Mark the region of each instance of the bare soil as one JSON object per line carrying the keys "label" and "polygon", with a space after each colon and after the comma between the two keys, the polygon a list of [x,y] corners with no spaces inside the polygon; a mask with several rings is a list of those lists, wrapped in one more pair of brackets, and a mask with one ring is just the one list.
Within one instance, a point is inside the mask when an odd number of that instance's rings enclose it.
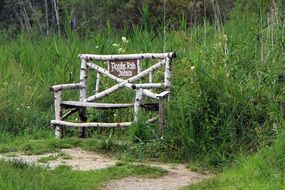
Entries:
{"label": "bare soil", "polygon": [[[177,164],[177,165],[154,162],[151,162],[143,164],[154,167],[160,167],[166,170],[167,174],[161,177],[157,178],[133,177],[126,177],[121,179],[108,181],[102,188],[104,190],[114,190],[112,189],[121,190],[174,190],[193,183],[196,183],[202,180],[211,176],[212,175],[206,174],[202,174],[192,171],[188,169],[182,164]],[[106,155],[98,154],[100,153],[86,151],[79,148],[73,148],[71,149],[62,149],[61,152],[68,155],[69,159],[64,159],[58,155],[60,153],[51,153],[40,155],[25,155],[21,153],[9,153],[0,155],[0,159],[11,160],[19,160],[26,163],[31,164],[35,164],[39,165],[53,169],[60,165],[66,165],[71,167],[76,170],[93,170],[105,168],[113,166],[119,161]],[[57,158],[46,163],[40,163],[39,160],[46,157],[52,157],[50,156]],[[140,163],[133,163],[136,164],[142,164]]]}
{"label": "bare soil", "polygon": [[196,183],[211,176],[208,174],[201,174],[190,170],[185,167],[185,165],[180,164],[176,165],[157,163],[148,163],[145,165],[156,167],[160,167],[167,170],[167,174],[161,177],[157,178],[132,177],[127,177],[117,180],[112,180],[107,183],[103,188],[105,190],[114,190],[112,189],[121,190],[175,190],[187,185],[191,184]]}

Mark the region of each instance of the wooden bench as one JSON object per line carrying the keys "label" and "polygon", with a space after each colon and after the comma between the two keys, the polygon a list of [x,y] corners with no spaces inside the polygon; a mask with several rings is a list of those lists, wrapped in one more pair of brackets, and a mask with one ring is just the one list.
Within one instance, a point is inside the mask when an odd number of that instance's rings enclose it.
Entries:
{"label": "wooden bench", "polygon": [[[147,122],[153,122],[158,119],[161,131],[165,125],[165,116],[164,112],[165,100],[169,99],[170,89],[171,84],[170,80],[171,76],[171,60],[177,56],[172,52],[168,53],[158,53],[136,54],[114,55],[105,55],[83,54],[79,55],[81,62],[80,79],[80,83],[62,84],[53,86],[49,88],[54,94],[55,119],[51,120],[51,124],[55,129],[55,136],[60,139],[63,135],[62,126],[76,127],[80,128],[79,136],[84,137],[86,127],[127,127],[138,121],[140,107],[149,110],[158,110],[158,116],[149,119]],[[132,121],[116,123],[92,122],[87,122],[86,108],[103,109],[118,109],[129,108],[134,107],[134,117]],[[98,103],[97,101],[122,88],[127,88],[135,91],[134,103]],[[87,78],[89,70],[94,70],[97,72],[96,79],[96,84],[94,92],[91,96],[87,96]],[[80,89],[79,101],[62,101],[62,90]],[[111,87],[100,92],[100,81],[101,75],[105,75],[117,83]],[[160,83],[153,83],[153,75],[157,69],[164,67],[163,75],[163,81]],[[147,59],[153,59],[158,61],[142,71],[141,62]],[[73,122],[65,121],[67,118],[78,111],[79,113],[79,122]],[[143,96],[149,97],[156,102],[143,104],[142,101]],[[146,77],[148,77],[148,83],[134,83]],[[107,68],[100,67],[96,62],[103,62],[107,64]],[[152,89],[161,89],[159,93],[152,92]],[[69,111],[62,115],[64,109],[69,109]]]}

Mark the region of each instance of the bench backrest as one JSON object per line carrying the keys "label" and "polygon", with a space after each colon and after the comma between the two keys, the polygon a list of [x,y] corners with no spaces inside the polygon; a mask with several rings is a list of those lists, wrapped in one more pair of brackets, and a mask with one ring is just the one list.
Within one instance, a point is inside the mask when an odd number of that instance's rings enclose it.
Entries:
{"label": "bench backrest", "polygon": [[[85,102],[83,101],[91,102],[106,96],[124,87],[128,88],[137,89],[143,89],[142,94],[152,98],[158,99],[162,94],[153,93],[149,89],[155,88],[159,88],[164,89],[163,94],[166,91],[170,92],[171,81],[170,83],[171,71],[171,60],[176,57],[175,53],[171,52],[169,53],[157,53],[153,54],[149,53],[143,54],[103,55],[85,54],[78,55],[81,60],[80,83],[85,87],[80,89],[80,101]],[[93,69],[97,71],[97,78],[96,83],[95,94],[87,98],[87,75],[88,69]],[[104,75],[117,82],[117,84],[103,91],[99,92],[100,86],[100,75]],[[165,66],[164,75],[164,80],[160,83],[152,83],[153,75],[153,71]],[[144,59],[157,59],[159,62],[151,66],[142,71],[140,63]],[[141,79],[148,75],[149,79],[148,83],[140,83],[136,84],[135,82]],[[96,61],[103,61],[107,63],[107,69],[101,67],[96,64]]]}

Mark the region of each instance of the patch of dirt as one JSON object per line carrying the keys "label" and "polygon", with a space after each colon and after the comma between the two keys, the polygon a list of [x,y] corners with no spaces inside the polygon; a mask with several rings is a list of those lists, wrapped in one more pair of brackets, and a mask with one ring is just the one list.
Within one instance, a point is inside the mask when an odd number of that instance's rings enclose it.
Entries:
{"label": "patch of dirt", "polygon": [[[188,169],[182,164],[172,165],[174,164],[167,164],[155,162],[144,163],[144,165],[148,166],[164,168],[167,172],[167,174],[161,177],[156,178],[134,177],[126,177],[121,179],[108,181],[101,189],[106,190],[114,190],[112,189],[121,190],[174,190],[193,183],[196,183],[202,180],[211,176],[210,174],[202,174],[192,171]],[[40,155],[25,155],[17,152],[15,153],[0,154],[0,159],[9,160],[18,160],[30,164],[35,164],[39,165],[53,169],[60,165],[67,165],[77,170],[92,170],[101,169],[114,166],[119,161],[110,157],[95,152],[91,152],[83,150],[79,148],[74,148],[70,149],[63,149],[58,153],[51,153]],[[47,163],[40,163],[39,160],[48,157],[52,157],[56,159],[48,160]],[[66,155],[70,159],[65,159],[59,155],[62,154]],[[135,164],[143,164],[141,163],[132,163]]]}
{"label": "patch of dirt", "polygon": [[71,158],[69,159],[64,159],[59,156],[57,159],[48,161],[47,163],[42,163],[38,162],[39,160],[43,158],[52,156],[56,157],[60,154],[58,153],[51,153],[40,155],[24,155],[20,153],[12,153],[14,154],[8,153],[9,154],[0,155],[0,159],[11,160],[17,160],[30,164],[35,164],[47,167],[51,169],[53,169],[60,165],[66,165],[72,167],[73,169],[80,170],[90,170],[101,169],[113,166],[119,161],[116,160],[111,158],[104,155],[93,152],[89,152],[81,149],[79,148],[73,148],[71,149],[61,149],[61,152],[69,156]]}
{"label": "patch of dirt", "polygon": [[167,170],[167,174],[161,177],[157,178],[132,177],[127,177],[117,180],[112,180],[107,183],[102,189],[107,190],[114,190],[112,189],[121,190],[175,190],[187,185],[191,184],[196,183],[211,176],[208,174],[203,175],[196,172],[193,172],[186,168],[185,165],[180,164],[176,165],[157,163],[149,163],[145,165],[156,167],[160,167]]}

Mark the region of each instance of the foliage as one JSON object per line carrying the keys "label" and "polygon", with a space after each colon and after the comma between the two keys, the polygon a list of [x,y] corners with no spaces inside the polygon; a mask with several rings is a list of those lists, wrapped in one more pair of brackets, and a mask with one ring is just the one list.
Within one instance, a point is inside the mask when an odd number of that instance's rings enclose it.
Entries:
{"label": "foliage", "polygon": [[77,189],[98,189],[107,181],[112,179],[116,179],[132,175],[140,176],[142,175],[150,177],[157,177],[165,174],[165,170],[158,168],[149,167],[141,165],[131,165],[122,163],[112,167],[104,169],[93,171],[78,171],[72,170],[68,167],[63,165],[58,167],[54,170],[50,170],[42,168],[35,166],[30,166],[20,161],[12,161],[10,162],[0,161],[0,165],[1,169],[0,174],[0,189],[14,190],[17,189]]}
{"label": "foliage", "polygon": [[244,156],[240,158],[236,161],[237,166],[224,172],[213,178],[205,181],[196,185],[190,186],[182,189],[189,189],[193,190],[198,189],[257,189],[284,189],[284,170],[285,164],[284,159],[285,153],[283,148],[285,143],[284,138],[284,132],[283,132],[274,143],[273,147],[268,147],[261,150],[258,154],[251,157]]}

